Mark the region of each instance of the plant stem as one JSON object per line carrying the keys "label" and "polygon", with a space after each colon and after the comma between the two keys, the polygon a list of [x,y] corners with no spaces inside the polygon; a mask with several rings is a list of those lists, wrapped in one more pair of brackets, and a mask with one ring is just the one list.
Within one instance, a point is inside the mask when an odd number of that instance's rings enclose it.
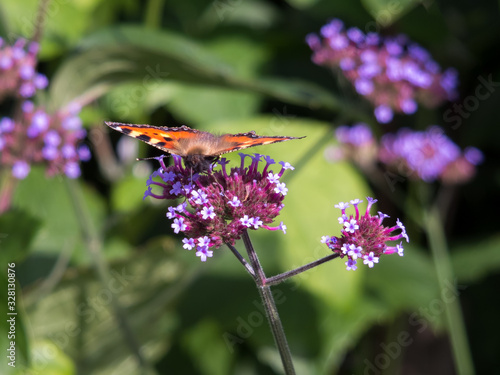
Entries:
{"label": "plant stem", "polygon": [[160,29],[164,6],[164,0],[149,0],[146,7],[144,19],[144,23],[147,28],[156,29],[156,30]]}
{"label": "plant stem", "polygon": [[[86,247],[101,283],[104,287],[108,286],[111,280],[109,268],[101,252],[102,242],[93,224],[85,203],[78,181],[72,180],[65,178],[66,185],[71,197],[71,201],[75,210],[75,214],[80,226]],[[124,310],[116,298],[112,298],[111,301],[113,313],[119,325],[124,336],[125,341],[136,358],[143,373],[145,373],[148,366],[140,350],[139,345],[131,328]]]}
{"label": "plant stem", "polygon": [[454,298],[449,301],[444,301],[448,332],[449,333],[455,362],[456,370],[459,375],[474,375],[474,369],[470,349],[468,344],[466,331],[457,292],[453,286],[454,277],[441,218],[437,206],[432,206],[426,213],[424,223],[424,229],[426,232],[434,259],[439,286],[442,293],[447,289],[453,288]]}
{"label": "plant stem", "polygon": [[331,254],[325,257],[324,257],[312,262],[305,265],[289,271],[270,277],[266,279],[265,284],[269,286],[278,284],[287,279],[291,277],[306,271],[319,265],[329,261],[336,258],[340,256],[339,254]]}
{"label": "plant stem", "polygon": [[270,285],[266,285],[266,277],[256,253],[255,252],[247,231],[245,230],[242,235],[243,241],[249,257],[250,263],[256,273],[254,279],[260,294],[269,324],[284,367],[284,373],[287,375],[294,375],[295,371],[290,351],[284,331],[272,293]]}
{"label": "plant stem", "polygon": [[12,202],[13,193],[17,184],[18,180],[13,177],[10,170],[6,170],[0,171],[2,176],[0,190],[0,215],[5,212],[9,210]]}

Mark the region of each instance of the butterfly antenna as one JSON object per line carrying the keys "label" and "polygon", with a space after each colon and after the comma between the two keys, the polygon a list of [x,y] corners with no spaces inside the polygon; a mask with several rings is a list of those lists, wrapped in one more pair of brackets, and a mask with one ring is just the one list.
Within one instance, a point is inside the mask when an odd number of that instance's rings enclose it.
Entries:
{"label": "butterfly antenna", "polygon": [[[136,158],[136,161],[141,161],[150,160],[154,160],[152,159],[158,160],[159,157],[148,157],[146,158]],[[162,157],[167,157],[170,155],[162,155]]]}

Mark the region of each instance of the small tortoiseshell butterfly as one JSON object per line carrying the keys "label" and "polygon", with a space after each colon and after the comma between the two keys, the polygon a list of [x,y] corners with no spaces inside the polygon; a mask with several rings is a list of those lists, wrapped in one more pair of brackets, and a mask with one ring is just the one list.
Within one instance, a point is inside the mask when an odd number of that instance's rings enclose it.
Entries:
{"label": "small tortoiseshell butterfly", "polygon": [[127,124],[114,122],[105,122],[106,125],[122,133],[138,139],[160,149],[165,152],[181,156],[184,160],[186,168],[190,168],[195,172],[201,172],[209,170],[211,165],[223,154],[251,147],[304,138],[305,137],[269,136],[259,136],[253,131],[245,133],[216,135],[208,132],[192,129],[184,125],[179,127],[161,127],[146,125]]}

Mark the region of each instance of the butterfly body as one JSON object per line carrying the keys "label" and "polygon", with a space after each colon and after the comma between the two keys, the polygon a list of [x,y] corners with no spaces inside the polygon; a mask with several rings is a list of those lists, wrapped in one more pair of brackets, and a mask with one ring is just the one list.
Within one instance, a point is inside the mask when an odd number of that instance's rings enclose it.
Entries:
{"label": "butterfly body", "polygon": [[259,136],[253,131],[245,133],[216,135],[211,133],[190,128],[184,125],[179,127],[162,127],[147,125],[128,124],[113,122],[104,122],[110,127],[122,133],[138,139],[160,149],[165,152],[181,156],[184,160],[186,168],[190,168],[196,172],[202,172],[210,169],[211,164],[217,160],[220,155],[231,152],[251,147],[285,141],[293,139],[300,139],[305,137],[267,136]]}

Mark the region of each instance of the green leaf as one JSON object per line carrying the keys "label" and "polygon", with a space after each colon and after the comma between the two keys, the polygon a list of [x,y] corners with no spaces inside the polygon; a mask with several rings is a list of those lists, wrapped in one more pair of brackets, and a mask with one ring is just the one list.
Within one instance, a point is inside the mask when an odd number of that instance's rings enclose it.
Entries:
{"label": "green leaf", "polygon": [[423,2],[419,0],[404,0],[395,2],[391,0],[363,0],[362,2],[367,10],[380,26],[386,27],[392,24],[402,17],[416,6]]}
{"label": "green leaf", "polygon": [[455,274],[460,282],[470,283],[479,281],[486,276],[494,272],[498,272],[500,268],[500,236],[493,236],[483,241],[470,243],[452,248],[451,255],[451,260]]}
{"label": "green leaf", "polygon": [[206,318],[184,332],[182,342],[193,359],[197,360],[193,362],[200,373],[208,375],[214,374],[218,374],[222,375],[231,373],[230,369],[233,356],[231,353],[220,339],[224,333],[216,322],[208,318]]}
{"label": "green leaf", "polygon": [[34,343],[32,350],[33,364],[30,370],[36,374],[40,373],[54,375],[76,375],[76,367],[74,362],[64,352],[58,345],[48,340],[39,340]]}
{"label": "green leaf", "polygon": [[[78,365],[78,373],[103,375],[119,370],[120,374],[130,375],[140,373],[137,362],[133,360],[129,342],[113,312],[113,305],[116,301],[121,305],[129,325],[147,361],[154,364],[168,349],[174,332],[178,324],[179,318],[173,308],[177,300],[196,275],[196,268],[188,270],[179,255],[183,255],[182,249],[176,248],[174,243],[165,238],[157,238],[156,242],[151,241],[141,253],[111,264],[110,279],[106,285],[102,285],[91,270],[85,267],[73,268],[68,271],[54,290],[42,299],[38,299],[36,290],[25,297],[33,337],[38,342],[47,342],[62,352]],[[36,359],[36,350],[33,355]]]}
{"label": "green leaf", "polygon": [[114,210],[124,212],[132,211],[144,204],[142,197],[140,192],[145,190],[145,179],[141,179],[130,175],[117,182],[112,186],[112,191],[111,200]]}
{"label": "green leaf", "polygon": [[[238,119],[249,117],[256,112],[260,103],[260,95],[253,93],[240,91],[232,89],[185,85],[177,85],[177,89],[168,105],[169,109],[190,123],[208,123],[216,121]],[[235,75],[247,79],[254,77],[266,58],[266,54],[260,46],[241,37],[227,37],[218,39],[205,46],[208,50],[235,67]]]}
{"label": "green leaf", "polygon": [[[42,40],[40,56],[42,60],[59,54],[66,48],[77,43],[84,34],[91,24],[94,17],[94,11],[101,0],[85,0],[87,1],[63,2],[52,2],[48,4],[43,15],[44,19],[44,36]],[[38,7],[41,1],[35,0],[20,0],[16,1],[7,1],[2,3],[6,15],[9,22],[10,35],[12,43],[19,36],[30,39],[33,35],[35,28],[37,17]]]}
{"label": "green leaf", "polygon": [[13,209],[0,216],[0,264],[5,264],[9,262],[17,262],[23,260],[30,250],[32,242],[42,222],[28,213],[20,210]]}
{"label": "green leaf", "polygon": [[[44,168],[32,168],[28,177],[19,184],[14,195],[14,206],[22,209],[41,221],[42,225],[35,238],[32,246],[35,251],[48,254],[59,254],[63,248],[75,246],[81,243],[81,230],[78,218],[67,187],[63,177],[46,178]],[[93,225],[97,228],[103,228],[104,208],[104,203],[96,193],[90,189],[84,187],[84,199],[92,218]],[[87,255],[80,252],[74,252],[74,261],[84,261]]]}
{"label": "green leaf", "polygon": [[364,121],[371,121],[352,105],[339,99],[327,91],[311,83],[266,77],[257,79],[240,74],[237,69],[192,41],[170,32],[160,32],[133,26],[123,26],[99,32],[86,39],[81,46],[82,52],[67,60],[53,79],[51,87],[51,96],[52,104],[56,109],[78,98],[85,103],[101,96],[114,86],[129,81],[134,81],[146,85],[168,81],[177,81],[187,84],[208,85],[235,89],[265,95],[275,99],[315,109],[325,108],[336,111],[342,110],[346,117]]}

